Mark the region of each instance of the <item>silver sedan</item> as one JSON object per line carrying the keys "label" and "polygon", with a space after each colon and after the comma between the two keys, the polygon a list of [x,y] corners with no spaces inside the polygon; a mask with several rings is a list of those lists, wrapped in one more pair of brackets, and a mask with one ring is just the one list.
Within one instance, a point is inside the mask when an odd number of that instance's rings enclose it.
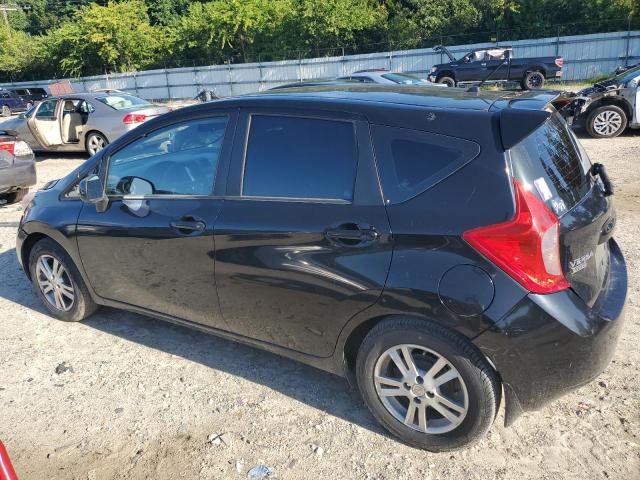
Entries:
{"label": "silver sedan", "polygon": [[28,143],[34,151],[53,151],[68,152],[85,151],[91,156],[123,134],[145,121],[169,111],[169,107],[155,106],[147,101],[125,93],[105,92],[87,93],[69,94],[44,100],[19,116],[2,123],[2,128],[16,131],[19,137]]}

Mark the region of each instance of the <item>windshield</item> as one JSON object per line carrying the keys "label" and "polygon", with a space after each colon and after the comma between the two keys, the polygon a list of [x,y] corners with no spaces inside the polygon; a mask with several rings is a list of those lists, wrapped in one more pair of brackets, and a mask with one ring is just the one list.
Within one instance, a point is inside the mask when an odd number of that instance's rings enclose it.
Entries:
{"label": "windshield", "polygon": [[417,77],[411,75],[400,73],[389,73],[381,75],[384,78],[392,81],[399,84],[414,85],[420,85],[426,83],[425,81]]}
{"label": "windshield", "polygon": [[134,107],[141,108],[153,106],[147,101],[134,96],[123,94],[118,95],[108,95],[95,98],[102,103],[116,110],[122,110],[132,108]]}

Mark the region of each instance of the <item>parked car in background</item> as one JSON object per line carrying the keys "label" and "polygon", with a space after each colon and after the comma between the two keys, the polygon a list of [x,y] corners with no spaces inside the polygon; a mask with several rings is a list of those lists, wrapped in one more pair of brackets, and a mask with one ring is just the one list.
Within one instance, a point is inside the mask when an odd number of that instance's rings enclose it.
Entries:
{"label": "parked car in background", "polygon": [[14,130],[36,151],[86,151],[90,156],[96,153],[109,143],[146,121],[169,111],[169,107],[155,106],[147,101],[131,95],[116,93],[79,93],[50,98],[44,100],[16,118],[3,122],[2,128]]}
{"label": "parked car in background", "polygon": [[20,201],[29,191],[29,187],[35,185],[37,180],[34,153],[27,143],[20,139],[15,131],[3,130],[0,124],[0,203],[9,204]]}
{"label": "parked car in background", "polygon": [[4,117],[8,117],[15,113],[27,111],[28,107],[29,102],[28,102],[19,96],[13,91],[5,89],[0,88],[0,115]]}
{"label": "parked car in background", "polygon": [[397,72],[391,72],[385,69],[358,70],[350,75],[336,78],[310,80],[282,85],[273,88],[271,90],[295,87],[303,87],[358,84],[408,85],[419,86],[432,86],[445,87],[446,85],[432,83],[413,75]]}
{"label": "parked car in background", "polygon": [[394,85],[394,84],[409,85],[430,85],[429,82],[416,76],[400,72],[394,72],[384,69],[369,69],[367,70],[359,70],[347,76],[338,77],[337,80],[346,80],[359,83],[372,83]]}
{"label": "parked car in background", "polygon": [[566,109],[565,116],[569,117],[575,126],[584,126],[589,135],[595,138],[610,138],[620,135],[627,127],[635,129],[640,128],[640,66],[636,66],[610,78],[598,82],[593,85],[578,92],[573,101]]}
{"label": "parked car in background", "polygon": [[34,105],[36,103],[48,97],[49,95],[47,91],[43,88],[39,87],[17,87],[13,88],[7,88],[7,90],[13,91],[17,95],[27,102],[27,109]]}
{"label": "parked car in background", "polygon": [[551,105],[555,95],[539,92],[491,92],[395,85],[332,85],[281,90],[195,105],[155,118],[116,140],[69,175],[35,194],[17,228],[16,254],[41,301],[54,317],[67,321],[83,321],[101,305],[131,310],[267,349],[354,380],[370,410],[383,426],[410,445],[435,451],[456,449],[477,440],[491,427],[504,396],[506,424],[593,379],[610,363],[621,330],[627,286],[626,263],[613,237],[616,218],[609,179],[601,165],[592,164],[567,126]]}
{"label": "parked car in background", "polygon": [[458,59],[444,46],[440,45],[433,48],[436,52],[440,52],[448,56],[451,62],[434,65],[428,77],[430,81],[437,83],[443,83],[449,86],[455,86],[461,83],[480,82],[488,78],[491,82],[502,81],[519,81],[523,90],[538,89],[543,87],[546,79],[561,78],[564,60],[561,56],[514,58],[512,47],[498,47],[475,49]]}

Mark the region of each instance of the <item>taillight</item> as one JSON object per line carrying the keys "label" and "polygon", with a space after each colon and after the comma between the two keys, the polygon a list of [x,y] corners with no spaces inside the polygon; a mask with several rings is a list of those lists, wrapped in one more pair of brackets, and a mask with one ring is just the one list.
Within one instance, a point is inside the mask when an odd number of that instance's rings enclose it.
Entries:
{"label": "taillight", "polygon": [[137,114],[129,113],[123,117],[123,123],[126,124],[130,124],[141,123],[145,121],[147,117],[145,114]]}
{"label": "taillight", "polygon": [[501,223],[477,228],[464,232],[463,237],[469,244],[512,277],[528,290],[534,293],[551,293],[570,287],[562,271],[560,256],[559,220],[544,203],[530,191],[527,191],[514,179],[516,205],[516,214],[511,220]]}
{"label": "taillight", "polygon": [[16,142],[0,142],[0,151],[5,151],[9,153],[12,157],[14,155],[15,143]]}
{"label": "taillight", "polygon": [[563,66],[564,61],[562,57],[560,57],[555,59],[555,63],[558,67],[562,68]]}

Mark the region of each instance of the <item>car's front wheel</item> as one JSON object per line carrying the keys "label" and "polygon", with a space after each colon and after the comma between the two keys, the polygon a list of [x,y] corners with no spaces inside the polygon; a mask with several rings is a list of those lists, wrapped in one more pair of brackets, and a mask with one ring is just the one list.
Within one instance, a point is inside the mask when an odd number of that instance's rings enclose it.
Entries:
{"label": "car's front wheel", "polygon": [[91,132],[86,139],[86,150],[89,155],[92,156],[104,148],[108,145],[108,141],[104,135],[98,132]]}
{"label": "car's front wheel", "polygon": [[83,320],[95,312],[98,307],[92,299],[82,278],[73,261],[64,249],[51,239],[44,239],[37,242],[31,250],[29,257],[29,265],[31,280],[39,296],[48,310],[54,317],[66,321],[74,322]]}
{"label": "car's front wheel", "polygon": [[370,410],[380,423],[392,433],[410,445],[432,451],[446,451],[468,445],[483,436],[492,424],[499,405],[501,390],[496,374],[481,353],[464,337],[439,325],[427,321],[412,319],[390,319],[383,321],[374,327],[365,338],[358,352],[356,370],[359,389]]}
{"label": "car's front wheel", "polygon": [[627,118],[625,112],[620,108],[614,105],[606,105],[597,108],[590,112],[586,120],[585,127],[590,136],[597,138],[610,138],[618,136],[626,129],[627,123]]}
{"label": "car's front wheel", "polygon": [[457,86],[455,81],[452,77],[446,76],[442,76],[437,79],[437,83],[440,83],[445,85],[448,87],[453,87]]}

